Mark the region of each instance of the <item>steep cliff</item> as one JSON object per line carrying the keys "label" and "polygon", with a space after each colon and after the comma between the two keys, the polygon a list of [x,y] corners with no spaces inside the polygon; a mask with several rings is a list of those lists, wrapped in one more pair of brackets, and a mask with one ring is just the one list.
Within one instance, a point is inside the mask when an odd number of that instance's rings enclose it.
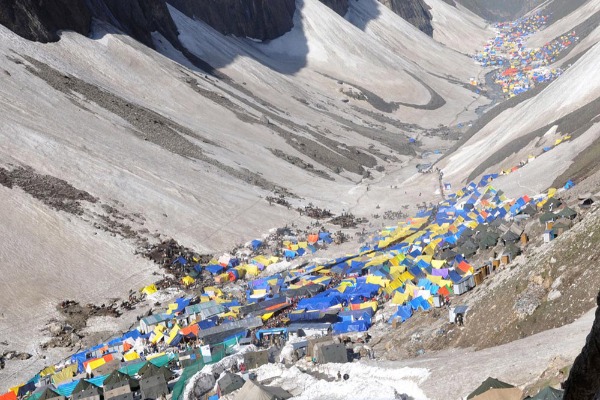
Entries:
{"label": "steep cliff", "polygon": [[322,3],[326,5],[340,15],[343,16],[347,13],[349,6],[348,0],[320,0]]}
{"label": "steep cliff", "polygon": [[565,384],[564,400],[589,400],[596,399],[600,391],[600,292],[596,300],[598,307],[595,314],[595,320],[581,353],[575,360],[571,368],[569,376]]}
{"label": "steep cliff", "polygon": [[432,16],[429,10],[429,6],[422,0],[378,0],[407,21],[431,37],[433,34],[433,28],[431,22]]}
{"label": "steep cliff", "polygon": [[519,16],[524,14],[543,2],[543,0],[456,0],[456,1],[480,16],[490,21],[500,21],[511,20]]}
{"label": "steep cliff", "polygon": [[110,23],[139,41],[153,48],[151,33],[155,31],[160,33],[168,39],[175,47],[178,42],[178,32],[169,12],[164,0],[87,0],[88,5],[94,17]]}
{"label": "steep cliff", "polygon": [[61,30],[72,30],[85,35],[89,33],[91,22],[91,15],[83,0],[49,0],[45,1],[29,0],[19,0],[17,1],[0,1],[0,23],[19,35],[29,40],[43,42],[53,42],[59,39],[56,31]]}
{"label": "steep cliff", "polygon": [[172,5],[188,16],[201,20],[223,34],[262,40],[267,40],[277,38],[292,29],[294,13],[296,9],[295,0],[166,0]]}
{"label": "steep cliff", "polygon": [[28,0],[0,1],[0,23],[26,39],[42,42],[53,42],[59,40],[58,30],[72,30],[84,35],[88,35],[91,27],[92,17],[111,24],[143,43],[152,47],[151,32],[158,31],[172,43],[176,44],[178,35],[176,27],[169,13],[164,0],[49,0],[45,1]]}

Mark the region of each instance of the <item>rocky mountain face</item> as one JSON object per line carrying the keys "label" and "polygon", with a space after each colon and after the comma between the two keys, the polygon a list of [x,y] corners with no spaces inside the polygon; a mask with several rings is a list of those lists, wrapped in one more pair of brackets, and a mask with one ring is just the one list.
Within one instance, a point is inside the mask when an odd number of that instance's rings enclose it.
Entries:
{"label": "rocky mountain face", "polygon": [[26,0],[0,2],[0,23],[26,39],[45,43],[60,40],[57,31],[62,30],[71,30],[87,36],[91,29],[92,17],[111,24],[143,43],[152,47],[151,32],[158,31],[172,43],[176,45],[178,33],[164,0],[49,0],[45,1]]}
{"label": "rocky mountain face", "polygon": [[433,28],[431,23],[432,17],[429,6],[422,0],[378,0],[407,21],[431,37],[433,34]]}
{"label": "rocky mountain face", "polygon": [[348,0],[320,0],[322,3],[326,5],[340,15],[343,16],[346,14],[349,8]]}
{"label": "rocky mountain face", "polygon": [[72,30],[85,35],[89,33],[92,15],[86,5],[84,0],[48,0],[43,2],[35,0],[21,0],[17,1],[0,1],[0,23],[19,35],[32,41],[49,42],[57,41],[59,38],[56,32],[60,30]]}
{"label": "rocky mountain face", "polygon": [[227,35],[232,35],[262,40],[267,40],[277,38],[292,29],[294,13],[296,9],[295,0],[166,0],[172,5],[185,14],[189,16],[203,21],[221,33]]}
{"label": "rocky mountain face", "polygon": [[524,14],[543,2],[543,0],[454,0],[484,18],[491,22],[510,20]]}
{"label": "rocky mountain face", "polygon": [[171,17],[164,0],[86,0],[88,6],[93,16],[98,19],[110,23],[139,41],[153,48],[151,33],[156,31],[160,33],[165,37],[176,47],[178,43],[178,32],[175,24]]}

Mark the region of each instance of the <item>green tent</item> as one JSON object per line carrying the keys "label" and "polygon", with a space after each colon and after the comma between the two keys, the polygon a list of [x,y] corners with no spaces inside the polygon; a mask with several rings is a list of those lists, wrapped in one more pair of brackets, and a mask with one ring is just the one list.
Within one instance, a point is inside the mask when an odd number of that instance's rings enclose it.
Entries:
{"label": "green tent", "polygon": [[467,396],[467,399],[471,399],[492,389],[513,388],[514,386],[491,377],[488,377],[480,386]]}
{"label": "green tent", "polygon": [[539,222],[543,224],[550,221],[553,221],[557,219],[557,216],[554,214],[550,212],[547,212],[540,216],[539,220],[541,221]]}
{"label": "green tent", "polygon": [[574,210],[568,207],[563,208],[558,214],[559,216],[570,219],[574,219],[577,215],[577,212]]}
{"label": "green tent", "polygon": [[534,396],[530,397],[527,397],[527,399],[536,400],[562,400],[564,391],[557,389],[551,388],[553,387],[548,386],[540,391],[539,393]]}

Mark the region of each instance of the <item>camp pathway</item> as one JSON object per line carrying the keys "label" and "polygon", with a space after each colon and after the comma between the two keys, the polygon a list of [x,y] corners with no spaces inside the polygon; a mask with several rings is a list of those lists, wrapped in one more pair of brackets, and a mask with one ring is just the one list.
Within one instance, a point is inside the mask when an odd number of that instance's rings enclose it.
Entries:
{"label": "camp pathway", "polygon": [[[480,385],[482,381],[489,377],[493,377],[517,386],[525,386],[537,380],[554,358],[559,357],[572,361],[581,351],[594,320],[595,307],[571,324],[539,333],[535,335],[503,345],[478,351],[470,349],[453,349],[427,354],[419,358],[390,362],[377,361],[379,365],[393,367],[426,368],[430,370],[430,375],[421,387],[429,398],[433,400],[458,399],[467,395]],[[562,338],[558,342],[555,338]]]}

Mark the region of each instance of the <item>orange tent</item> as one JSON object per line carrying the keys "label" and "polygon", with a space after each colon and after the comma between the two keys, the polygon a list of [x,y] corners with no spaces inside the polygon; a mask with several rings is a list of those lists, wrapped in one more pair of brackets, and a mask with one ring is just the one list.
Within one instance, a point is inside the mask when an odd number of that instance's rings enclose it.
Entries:
{"label": "orange tent", "polygon": [[316,243],[319,239],[319,238],[318,234],[309,234],[307,239],[308,243],[312,243],[310,244]]}
{"label": "orange tent", "polygon": [[458,268],[462,271],[466,273],[470,271],[472,267],[472,266],[467,263],[464,260],[459,263]]}
{"label": "orange tent", "polygon": [[180,329],[179,333],[184,336],[186,336],[190,334],[192,334],[197,337],[199,332],[199,326],[198,324],[194,324]]}
{"label": "orange tent", "polygon": [[17,396],[12,390],[4,394],[0,395],[0,400],[17,400]]}

